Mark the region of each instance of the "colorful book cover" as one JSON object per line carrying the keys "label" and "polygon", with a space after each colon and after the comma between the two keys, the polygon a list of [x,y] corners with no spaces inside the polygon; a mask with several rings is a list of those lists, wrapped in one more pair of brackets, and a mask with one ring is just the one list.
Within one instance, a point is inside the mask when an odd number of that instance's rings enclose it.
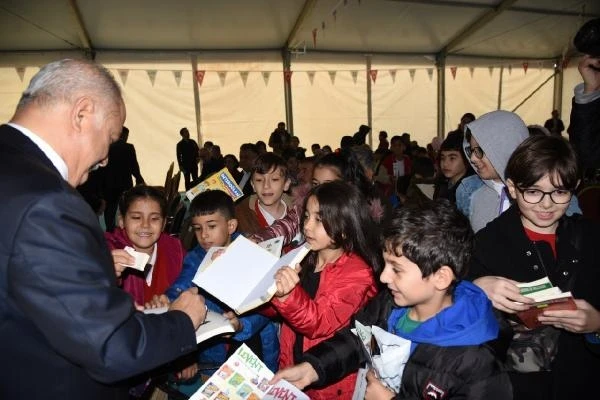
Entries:
{"label": "colorful book cover", "polygon": [[186,197],[191,201],[199,194],[208,190],[220,190],[226,193],[235,201],[243,196],[243,192],[227,169],[228,168],[223,168],[223,169],[211,175],[206,179],[191,189],[186,192]]}

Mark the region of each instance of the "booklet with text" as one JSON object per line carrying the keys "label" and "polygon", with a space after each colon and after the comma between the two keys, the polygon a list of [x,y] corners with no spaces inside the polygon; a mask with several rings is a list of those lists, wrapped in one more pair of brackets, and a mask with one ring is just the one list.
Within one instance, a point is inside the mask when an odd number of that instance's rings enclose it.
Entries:
{"label": "booklet with text", "polygon": [[538,280],[530,282],[517,284],[520,289],[520,293],[524,296],[531,298],[536,301],[528,310],[517,312],[517,316],[521,319],[525,326],[531,329],[541,326],[541,324],[538,320],[538,316],[543,312],[547,310],[576,310],[577,307],[570,292],[562,292],[559,288],[552,285],[547,276]]}
{"label": "booklet with text", "polygon": [[295,267],[306,255],[311,249],[305,244],[300,246],[280,258],[257,244],[242,236],[238,236],[221,254],[207,266],[200,267],[192,282],[212,295],[227,305],[238,314],[251,310],[269,301],[276,292],[276,286],[274,276],[278,269],[285,266]]}
{"label": "booklet with text", "polygon": [[[204,323],[196,330],[196,335],[197,343],[200,343],[214,336],[229,333],[235,333],[234,329],[227,318],[218,313],[208,310],[206,316]],[[160,307],[151,309],[145,309],[144,314],[160,314],[168,311],[168,306],[164,307]]]}
{"label": "booklet with text", "polygon": [[199,194],[208,190],[220,190],[226,193],[235,201],[243,196],[243,192],[233,177],[227,169],[228,168],[224,168],[213,174],[197,185],[186,192],[186,196],[190,202]]}
{"label": "booklet with text", "polygon": [[203,385],[198,391],[191,396],[189,400],[257,400],[261,399],[270,400],[309,400],[308,396],[287,381],[281,380],[273,385],[268,384],[274,374],[266,366],[246,345],[242,344],[235,352]]}

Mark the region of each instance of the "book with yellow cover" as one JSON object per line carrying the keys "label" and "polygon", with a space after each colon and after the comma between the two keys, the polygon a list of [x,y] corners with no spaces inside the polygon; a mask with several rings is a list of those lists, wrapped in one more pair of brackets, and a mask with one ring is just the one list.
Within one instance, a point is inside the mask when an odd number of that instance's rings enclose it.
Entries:
{"label": "book with yellow cover", "polygon": [[228,168],[223,168],[223,169],[213,174],[197,185],[186,192],[186,197],[191,201],[200,193],[210,190],[220,190],[226,193],[235,201],[243,196],[243,192],[227,169]]}

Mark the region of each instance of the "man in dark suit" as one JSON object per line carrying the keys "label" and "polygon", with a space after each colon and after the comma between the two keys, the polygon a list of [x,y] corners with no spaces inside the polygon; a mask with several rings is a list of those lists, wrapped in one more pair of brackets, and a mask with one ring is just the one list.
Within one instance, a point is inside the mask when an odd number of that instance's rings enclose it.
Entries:
{"label": "man in dark suit", "polygon": [[23,94],[10,124],[0,126],[0,196],[2,229],[0,235],[0,352],[3,361],[0,365],[0,399],[127,399],[127,388],[115,383],[158,366],[196,349],[195,330],[205,318],[206,313],[203,298],[187,291],[172,304],[170,311],[161,315],[146,315],[138,311],[129,295],[117,287],[114,264],[95,215],[74,188],[86,181],[90,168],[106,164],[109,144],[118,139],[125,116],[125,108],[118,85],[110,73],[101,66],[85,60],[63,60],[45,65],[33,78]]}
{"label": "man in dark suit", "polygon": [[254,192],[253,188],[251,184],[251,172],[255,162],[259,155],[258,150],[255,144],[251,143],[245,143],[240,146],[239,159],[239,165],[242,170],[242,174],[237,182],[240,187],[244,192],[244,196],[237,201],[240,201],[246,197],[250,195]]}
{"label": "man in dark suit", "polygon": [[104,190],[106,204],[106,208],[104,212],[104,217],[107,231],[112,232],[115,226],[115,218],[119,200],[123,192],[133,187],[133,183],[132,176],[136,179],[136,185],[144,184],[144,180],[141,175],[134,145],[127,143],[129,133],[129,129],[124,126],[121,133],[119,140],[109,146],[108,162],[104,170],[105,181]]}
{"label": "man in dark suit", "polygon": [[177,159],[179,168],[183,175],[185,182],[185,186],[186,190],[190,189],[193,183],[198,180],[198,172],[199,150],[198,144],[194,140],[190,138],[189,130],[185,127],[180,130],[181,140],[177,143],[176,150]]}

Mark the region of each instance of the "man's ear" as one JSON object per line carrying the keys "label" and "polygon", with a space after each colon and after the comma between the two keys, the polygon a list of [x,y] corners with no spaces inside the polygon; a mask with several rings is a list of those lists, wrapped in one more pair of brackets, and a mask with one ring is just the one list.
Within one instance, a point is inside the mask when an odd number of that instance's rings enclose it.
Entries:
{"label": "man's ear", "polygon": [[511,179],[507,179],[506,182],[506,186],[508,190],[509,194],[512,199],[516,200],[517,196],[517,191],[516,187],[514,183]]}
{"label": "man's ear", "polygon": [[71,124],[75,132],[80,132],[84,130],[84,125],[90,122],[95,116],[93,115],[96,109],[96,106],[94,101],[91,97],[87,96],[83,96],[76,99],[72,107],[71,112]]}
{"label": "man's ear", "polygon": [[238,220],[235,218],[231,218],[227,223],[228,227],[228,231],[229,235],[233,234],[237,229],[238,224]]}
{"label": "man's ear", "polygon": [[439,268],[432,276],[432,280],[437,290],[443,291],[447,290],[452,283],[455,279],[455,275],[450,267],[445,265]]}

